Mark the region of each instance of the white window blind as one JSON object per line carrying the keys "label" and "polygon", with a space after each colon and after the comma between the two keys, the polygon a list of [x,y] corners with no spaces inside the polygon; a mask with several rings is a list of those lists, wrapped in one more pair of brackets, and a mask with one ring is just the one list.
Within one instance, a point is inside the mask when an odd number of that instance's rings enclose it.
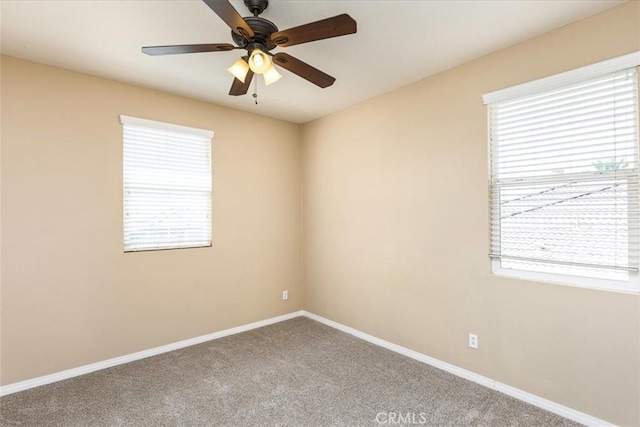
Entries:
{"label": "white window blind", "polygon": [[498,264],[497,268],[537,272],[562,282],[563,275],[601,280],[616,289],[636,290],[639,255],[639,225],[638,122],[637,75],[634,67],[514,98],[489,103],[491,224],[491,242],[490,255]]}
{"label": "white window blind", "polygon": [[124,252],[211,246],[211,142],[213,132],[125,116],[120,116],[123,127],[124,240]]}

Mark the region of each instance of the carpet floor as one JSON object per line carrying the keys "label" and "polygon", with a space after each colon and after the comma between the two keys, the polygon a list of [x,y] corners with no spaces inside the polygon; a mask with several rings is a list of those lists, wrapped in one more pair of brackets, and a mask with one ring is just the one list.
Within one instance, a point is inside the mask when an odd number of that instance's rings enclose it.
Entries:
{"label": "carpet floor", "polygon": [[296,318],[291,320],[52,384],[17,393],[0,398],[0,425],[5,426],[371,426],[387,425],[508,426],[576,426],[571,421],[448,373],[379,347],[306,318]]}

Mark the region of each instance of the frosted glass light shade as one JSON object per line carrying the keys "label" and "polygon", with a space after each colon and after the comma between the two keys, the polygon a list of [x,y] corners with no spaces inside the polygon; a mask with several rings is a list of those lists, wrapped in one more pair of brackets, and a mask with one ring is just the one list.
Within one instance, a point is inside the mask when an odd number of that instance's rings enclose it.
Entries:
{"label": "frosted glass light shade", "polygon": [[272,64],[263,74],[264,81],[266,86],[267,86],[279,80],[282,76],[275,68]]}
{"label": "frosted glass light shade", "polygon": [[231,74],[243,83],[244,83],[247,74],[250,68],[248,64],[240,57],[232,66],[227,69]]}
{"label": "frosted glass light shade", "polygon": [[268,55],[259,49],[254,49],[251,54],[249,61],[249,66],[252,71],[257,74],[262,74],[268,70],[272,66],[271,61]]}

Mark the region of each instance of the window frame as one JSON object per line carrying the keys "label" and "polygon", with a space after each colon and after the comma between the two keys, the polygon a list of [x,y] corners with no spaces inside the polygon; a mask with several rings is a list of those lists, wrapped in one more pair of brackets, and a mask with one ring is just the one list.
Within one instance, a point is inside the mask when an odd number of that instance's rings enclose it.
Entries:
{"label": "window frame", "polygon": [[[149,252],[185,249],[208,248],[212,247],[213,225],[213,186],[212,184],[213,176],[212,154],[214,131],[208,130],[130,116],[124,115],[120,115],[120,122],[122,126],[122,141],[123,155],[122,160],[123,220],[122,239],[124,253]],[[181,134],[186,137],[198,137],[208,140],[208,176],[209,186],[207,191],[209,200],[207,217],[209,225],[206,238],[207,242],[203,244],[184,243],[184,241],[176,242],[170,246],[162,247],[131,247],[127,247],[126,236],[127,199],[126,194],[127,190],[125,174],[126,169],[124,148],[125,144],[125,126],[130,126],[151,129],[155,131],[174,133]],[[175,189],[162,188],[163,190],[170,191],[176,191]],[[177,191],[190,191],[186,188]]]}
{"label": "window frame", "polygon": [[[589,277],[551,272],[542,272],[518,268],[502,267],[503,258],[499,255],[491,254],[492,240],[492,233],[497,232],[500,237],[503,233],[499,227],[496,231],[491,219],[491,211],[494,204],[494,193],[496,189],[494,181],[494,174],[498,169],[495,164],[499,159],[492,155],[493,146],[491,132],[492,121],[490,111],[487,107],[487,133],[488,171],[489,237],[491,274],[495,276],[514,278],[524,280],[584,288],[635,294],[640,293],[640,273],[636,267],[625,268],[628,272],[628,280],[620,280]],[[485,94],[483,98],[485,105],[508,101],[564,87],[602,75],[640,66],[640,52],[633,53],[605,61],[513,87]],[[630,233],[628,247],[639,247],[638,234]],[[571,180],[572,175],[577,176],[581,173],[573,173],[558,177],[557,182]],[[640,135],[636,140],[636,160],[640,161],[638,142]],[[634,222],[636,226],[640,223],[640,218],[629,217],[629,222]],[[614,175],[614,171],[606,171],[601,174],[605,178],[610,175]],[[640,130],[640,112],[636,118],[636,127]],[[536,183],[537,179],[530,179],[528,183]],[[636,174],[633,178],[640,181],[640,177]],[[640,76],[635,84],[640,85]],[[621,171],[616,172],[619,179]],[[549,182],[556,182],[552,177]],[[636,90],[640,94],[640,87]],[[632,193],[628,197],[635,197]],[[496,226],[501,227],[501,222]],[[640,203],[635,201],[636,206]]]}

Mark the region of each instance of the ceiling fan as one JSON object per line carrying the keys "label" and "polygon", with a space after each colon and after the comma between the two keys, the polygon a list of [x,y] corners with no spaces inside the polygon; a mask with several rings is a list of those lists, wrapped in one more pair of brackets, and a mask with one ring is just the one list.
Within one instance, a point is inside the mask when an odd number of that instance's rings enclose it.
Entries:
{"label": "ceiling fan", "polygon": [[142,47],[142,52],[149,55],[165,55],[207,52],[220,52],[243,49],[248,53],[236,61],[228,70],[235,77],[228,95],[238,96],[246,94],[254,74],[262,74],[266,85],[273,83],[281,78],[273,63],[297,75],[322,88],[330,86],[335,82],[335,78],[283,52],[271,53],[276,47],[286,47],[356,33],[357,29],[356,21],[347,14],[340,15],[280,31],[274,23],[259,16],[268,6],[268,0],[244,0],[244,4],[254,16],[242,17],[228,0],[202,0],[231,28],[234,45],[227,43],[157,46]]}

